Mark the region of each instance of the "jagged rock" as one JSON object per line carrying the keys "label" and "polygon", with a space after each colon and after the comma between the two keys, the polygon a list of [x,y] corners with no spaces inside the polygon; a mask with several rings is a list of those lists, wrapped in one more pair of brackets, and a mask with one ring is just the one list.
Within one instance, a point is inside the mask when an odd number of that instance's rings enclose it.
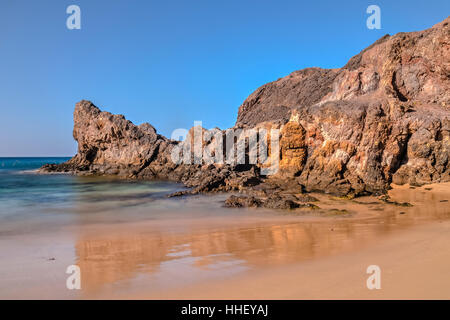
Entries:
{"label": "jagged rock", "polygon": [[276,209],[293,209],[301,207],[298,203],[280,196],[281,195],[273,195],[267,199],[263,202],[263,206],[267,208]]}
{"label": "jagged rock", "polygon": [[233,195],[226,199],[225,204],[226,207],[233,207],[237,208],[244,207],[260,207],[262,203],[261,200],[258,199],[254,197],[241,196],[237,196]]}
{"label": "jagged rock", "polygon": [[90,101],[83,100],[75,105],[73,137],[78,143],[78,152],[74,157],[65,163],[57,165],[49,164],[42,167],[40,172],[68,172],[79,175],[115,175],[126,178],[145,179],[162,179],[182,182],[192,189],[178,194],[192,194],[215,191],[228,191],[237,190],[242,186],[251,186],[259,183],[259,173],[253,166],[246,166],[186,164],[177,164],[172,161],[171,154],[174,147],[180,143],[166,138],[158,134],[150,124],[146,123],[137,126],[120,115],[114,115],[107,112],[103,112]]}
{"label": "jagged rock", "polygon": [[137,175],[157,157],[159,150],[167,148],[170,143],[167,139],[157,134],[155,129],[147,123],[136,126],[121,115],[114,115],[108,112],[102,112],[89,101],[83,100],[75,105],[73,137],[78,143],[78,150],[76,156],[58,168],[83,174],[112,174],[127,177],[132,177]]}
{"label": "jagged rock", "polygon": [[265,198],[261,198],[253,196],[237,196],[233,195],[226,199],[225,204],[226,207],[234,208],[251,207],[261,207],[273,209],[294,209],[302,207],[303,208],[315,209],[319,207],[309,203],[298,203],[296,198],[288,195],[283,195],[275,194]]}
{"label": "jagged rock", "polygon": [[298,201],[303,202],[317,202],[320,201],[316,198],[307,194],[296,194],[295,196]]}
{"label": "jagged rock", "polygon": [[399,184],[409,183],[418,185],[435,182],[450,181],[449,161],[450,155],[450,25],[450,17],[432,28],[424,31],[398,34],[394,36],[385,36],[353,58],[343,68],[330,70],[311,68],[293,72],[288,76],[262,86],[249,96],[240,107],[236,124],[240,127],[250,127],[269,122],[280,126],[285,133],[282,139],[280,173],[294,175],[307,191],[324,191],[337,194],[383,193],[391,182]]}
{"label": "jagged rock", "polygon": [[[286,77],[262,86],[249,96],[240,107],[235,128],[276,128],[280,130],[280,158],[278,174],[269,177],[261,176],[259,165],[212,164],[199,160],[195,153],[188,155],[193,164],[177,164],[172,161],[171,155],[175,147],[187,147],[193,143],[193,137],[182,142],[170,140],[162,136],[149,124],[135,125],[121,116],[101,111],[89,101],[81,101],[75,106],[73,135],[78,144],[78,152],[72,159],[62,165],[45,165],[40,172],[67,172],[78,174],[116,175],[127,178],[146,179],[164,179],[181,182],[191,189],[179,194],[224,191],[240,191],[250,193],[251,199],[232,198],[228,204],[257,204],[277,208],[297,207],[302,200],[293,196],[308,191],[320,191],[341,195],[384,194],[392,182],[399,184],[409,183],[414,185],[450,181],[450,17],[442,22],[427,30],[383,37],[354,57],[341,69],[310,68],[294,72]],[[220,150],[225,132],[216,128],[214,138],[200,144],[212,153]],[[207,132],[202,128],[191,128],[191,134],[197,129],[203,136]]]}

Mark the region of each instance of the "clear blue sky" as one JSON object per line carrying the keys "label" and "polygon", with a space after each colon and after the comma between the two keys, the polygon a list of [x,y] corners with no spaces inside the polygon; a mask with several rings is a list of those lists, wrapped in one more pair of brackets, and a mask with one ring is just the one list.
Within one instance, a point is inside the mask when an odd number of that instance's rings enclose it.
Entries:
{"label": "clear blue sky", "polygon": [[[378,1],[304,1],[226,0],[191,1],[59,0],[50,1],[0,0],[0,156],[70,156],[76,152],[76,144],[72,137],[72,116],[74,104],[81,99],[88,99],[104,110],[122,114],[135,123],[149,122],[167,137],[175,128],[190,128],[195,120],[202,120],[205,127],[227,128],[234,124],[238,107],[247,96],[259,86],[284,76],[295,70],[313,66],[331,68],[342,67],[349,58],[385,34],[425,29],[446,18],[450,13],[450,1]],[[371,3],[381,7],[382,30],[370,30],[366,28],[366,9]],[[66,25],[66,9],[71,3],[81,7],[81,30],[67,30]]]}

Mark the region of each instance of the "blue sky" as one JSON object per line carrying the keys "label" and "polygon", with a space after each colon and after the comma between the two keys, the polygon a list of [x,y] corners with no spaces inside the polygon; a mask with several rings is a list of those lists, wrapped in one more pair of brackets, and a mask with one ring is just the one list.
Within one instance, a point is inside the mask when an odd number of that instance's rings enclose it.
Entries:
{"label": "blue sky", "polygon": [[[149,122],[161,133],[168,137],[175,128],[190,128],[195,120],[201,120],[206,128],[216,127],[227,128],[234,124],[238,108],[244,99],[259,86],[284,76],[295,70],[313,66],[335,68],[343,66],[349,58],[385,34],[425,29],[445,19],[450,14],[450,0],[436,1],[322,1],[267,1],[263,0],[191,1],[59,0],[49,1],[1,0],[0,8],[0,156],[70,156],[76,153],[76,144],[72,137],[72,116],[74,104],[81,99],[88,99],[104,110],[122,114],[135,123]],[[381,30],[369,30],[366,26],[366,9],[371,3],[381,7]],[[81,30],[69,30],[66,26],[66,8],[74,3],[81,8]]]}

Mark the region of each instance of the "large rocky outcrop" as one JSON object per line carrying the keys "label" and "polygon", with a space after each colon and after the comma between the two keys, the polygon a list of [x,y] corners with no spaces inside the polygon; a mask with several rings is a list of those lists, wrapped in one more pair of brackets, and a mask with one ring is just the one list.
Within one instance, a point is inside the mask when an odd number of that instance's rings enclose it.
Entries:
{"label": "large rocky outcrop", "polygon": [[170,140],[158,134],[153,126],[147,123],[136,126],[122,115],[116,115],[102,111],[90,101],[82,100],[76,104],[74,114],[74,124],[73,137],[78,143],[78,150],[76,155],[68,161],[62,164],[49,164],[42,167],[40,172],[67,172],[79,175],[114,175],[128,179],[159,179],[183,182],[186,186],[192,188],[188,193],[195,193],[213,191],[226,191],[239,190],[259,182],[258,167],[249,165],[231,165],[223,164],[219,165],[199,163],[185,164],[176,164],[171,158],[173,147],[191,143],[188,138],[185,142]]}
{"label": "large rocky outcrop", "polygon": [[[101,111],[89,101],[82,101],[76,104],[74,115],[74,137],[78,144],[78,155],[62,165],[46,165],[40,171],[67,171],[77,174],[112,174],[127,178],[164,179],[183,182],[195,192],[242,190],[260,198],[253,201],[234,197],[235,205],[270,203],[271,207],[292,205],[279,195],[298,194],[304,191],[321,191],[344,195],[351,194],[384,193],[391,182],[417,184],[450,181],[450,17],[426,31],[397,34],[382,38],[353,58],[341,69],[310,68],[294,72],[286,77],[262,86],[249,96],[240,107],[235,128],[273,127],[280,130],[280,160],[278,173],[269,177],[261,176],[258,165],[194,164],[175,164],[171,158],[173,148],[193,141],[176,142],[159,135],[153,127],[147,123],[136,126],[122,116]],[[227,205],[234,206],[233,199]]]}
{"label": "large rocky outcrop", "polygon": [[286,77],[262,86],[249,96],[240,107],[236,127],[251,127],[263,122],[279,122],[289,136],[295,129],[298,133],[289,139],[293,144],[282,151],[289,159],[285,162],[295,162],[293,175],[308,190],[318,190],[340,193],[383,192],[391,182],[399,184],[409,183],[420,184],[450,180],[450,143],[449,138],[450,120],[450,17],[430,29],[421,32],[401,33],[391,36],[385,36],[353,58],[341,69],[329,69],[311,68],[294,72]]}

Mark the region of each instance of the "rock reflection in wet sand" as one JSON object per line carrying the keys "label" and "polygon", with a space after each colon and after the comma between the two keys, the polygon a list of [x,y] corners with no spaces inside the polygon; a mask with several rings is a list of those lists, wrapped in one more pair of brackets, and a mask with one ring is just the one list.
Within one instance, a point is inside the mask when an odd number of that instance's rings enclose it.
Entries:
{"label": "rock reflection in wet sand", "polygon": [[[414,207],[402,208],[382,203],[375,205],[383,209],[381,214],[362,219],[354,218],[325,218],[310,220],[299,217],[288,218],[282,222],[275,217],[272,223],[257,221],[244,223],[240,226],[228,226],[224,217],[223,227],[195,228],[181,232],[154,229],[148,221],[149,227],[127,228],[125,232],[105,232],[97,234],[88,233],[80,235],[76,245],[77,264],[82,269],[82,286],[87,295],[109,291],[111,286],[124,289],[141,287],[147,290],[155,290],[215,278],[226,277],[243,271],[295,262],[348,251],[362,246],[394,230],[413,225],[417,220],[449,218],[449,211],[443,200],[445,193],[428,193],[403,187],[392,192],[397,199],[414,202]],[[359,212],[373,210],[374,206],[347,201],[332,205],[343,205]],[[327,201],[322,201],[322,205],[326,206]],[[208,225],[206,220],[202,226]]]}

